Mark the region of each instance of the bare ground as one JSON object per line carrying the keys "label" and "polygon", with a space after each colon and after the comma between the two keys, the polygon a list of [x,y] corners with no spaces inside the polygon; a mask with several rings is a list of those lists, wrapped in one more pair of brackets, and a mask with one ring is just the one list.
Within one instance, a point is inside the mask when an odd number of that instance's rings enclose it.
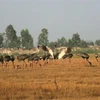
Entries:
{"label": "bare ground", "polygon": [[[68,61],[68,59],[67,59],[63,61],[62,60],[56,61],[51,61],[47,64],[42,61],[41,62],[42,66],[37,65],[39,64],[34,64],[32,68],[28,65],[26,69],[21,61],[21,68],[19,69],[14,69],[12,66],[11,61],[8,65],[10,66],[7,68],[2,68],[1,63],[0,66],[0,100],[42,100],[40,99],[47,100],[90,100],[100,100],[100,62],[95,62],[97,61],[93,58],[90,59],[91,63],[92,61],[93,66],[91,66],[85,61],[81,58],[72,58],[72,60],[70,64]],[[15,62],[16,67],[18,63],[17,61],[16,61]]]}

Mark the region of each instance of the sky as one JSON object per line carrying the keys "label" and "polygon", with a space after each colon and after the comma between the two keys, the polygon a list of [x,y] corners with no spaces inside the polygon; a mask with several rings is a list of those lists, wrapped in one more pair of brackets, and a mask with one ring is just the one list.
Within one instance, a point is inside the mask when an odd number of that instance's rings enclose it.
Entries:
{"label": "sky", "polygon": [[11,24],[13,26],[17,33],[15,33],[19,36],[22,29],[28,29],[34,40],[34,44],[37,44],[39,34],[41,33],[41,29],[46,28],[48,31],[49,36],[48,34],[49,41],[57,41],[58,38],[64,37],[68,40],[70,38],[72,38],[72,35],[78,32],[78,33],[80,36],[80,38],[86,41],[94,41],[100,39],[100,0],[0,0],[0,33],[6,32],[5,31],[6,27]]}

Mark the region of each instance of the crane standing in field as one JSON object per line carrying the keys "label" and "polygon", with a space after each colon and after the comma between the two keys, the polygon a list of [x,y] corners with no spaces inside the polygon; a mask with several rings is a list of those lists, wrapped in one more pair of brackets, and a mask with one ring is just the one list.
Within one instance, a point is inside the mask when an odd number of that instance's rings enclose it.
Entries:
{"label": "crane standing in field", "polygon": [[9,48],[1,48],[0,51],[2,55],[0,55],[0,62],[1,62],[3,67],[6,66],[7,67],[8,66],[8,62],[11,61],[14,68],[15,68],[14,62],[15,58],[13,55],[14,50]]}
{"label": "crane standing in field", "polygon": [[20,68],[20,61],[23,61],[25,65],[26,68],[27,66],[27,65],[25,61],[29,56],[27,55],[29,54],[19,54],[17,57],[17,59],[19,63],[17,66],[17,68]]}
{"label": "crane standing in field", "polygon": [[[45,60],[54,59],[54,55],[52,49],[47,46],[43,46],[45,45],[41,46],[38,46],[38,49],[41,49],[47,53],[41,57],[43,58],[41,59]],[[48,64],[48,61],[47,62]]]}
{"label": "crane standing in field", "polygon": [[0,55],[0,62],[2,63],[2,67],[6,66],[7,67],[8,66],[8,62],[11,61],[13,66],[14,69],[15,67],[14,63],[15,57],[13,55],[9,55],[11,56],[7,55],[3,56],[4,55]]}
{"label": "crane standing in field", "polygon": [[89,55],[86,53],[80,53],[79,55],[84,59],[92,66],[92,64],[89,60]]}
{"label": "crane standing in field", "polygon": [[14,63],[15,57],[13,55],[9,55],[11,56],[7,55],[3,57],[3,60],[6,67],[7,67],[9,61],[11,61],[14,69],[15,67]]}
{"label": "crane standing in field", "polygon": [[100,54],[96,53],[95,56],[97,63],[98,61],[98,57],[100,57]]}
{"label": "crane standing in field", "polygon": [[54,58],[52,49],[47,46],[41,46],[42,50],[43,50],[50,54],[52,59],[53,58]]}
{"label": "crane standing in field", "polygon": [[58,56],[58,59],[62,59],[65,55],[71,52],[71,48],[69,47],[67,47],[61,51]]}
{"label": "crane standing in field", "polygon": [[62,59],[69,58],[69,62],[71,57],[72,59],[73,55],[72,53],[69,52],[71,52],[71,48],[69,47],[65,47],[60,51],[62,52],[57,51],[57,45],[56,44],[54,45],[55,49],[54,59]]}
{"label": "crane standing in field", "polygon": [[18,62],[17,68],[21,68],[20,65],[21,65],[21,61],[23,61],[25,66],[26,68],[27,66],[27,64],[25,60],[28,59],[33,59],[31,58],[29,52],[30,54],[30,51],[25,49],[25,50],[21,48],[18,47],[17,50],[18,48],[17,52],[18,52],[17,58]]}
{"label": "crane standing in field", "polygon": [[32,53],[34,54],[29,54],[28,61],[32,61],[32,63],[30,63],[30,66],[34,67],[33,66],[33,61],[37,63],[36,64],[38,63],[41,67],[41,63],[40,65],[39,60],[41,59],[40,55],[39,57],[37,53]]}
{"label": "crane standing in field", "polygon": [[57,50],[57,45],[55,43],[54,48],[54,59],[58,59],[59,52]]}
{"label": "crane standing in field", "polygon": [[73,54],[71,53],[67,53],[69,54],[65,54],[62,58],[64,59],[68,58],[70,63],[71,61],[72,56],[73,58]]}
{"label": "crane standing in field", "polygon": [[0,61],[2,65],[3,68],[4,58],[3,60],[3,55],[0,54]]}

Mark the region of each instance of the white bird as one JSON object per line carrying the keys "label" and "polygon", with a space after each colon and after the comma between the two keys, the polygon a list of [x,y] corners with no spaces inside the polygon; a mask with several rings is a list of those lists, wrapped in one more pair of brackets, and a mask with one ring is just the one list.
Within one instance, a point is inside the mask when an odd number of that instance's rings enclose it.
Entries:
{"label": "white bird", "polygon": [[[45,51],[50,54],[53,59],[54,57],[54,55],[52,49],[47,46],[41,46],[41,49]],[[37,47],[40,48],[40,46]]]}
{"label": "white bird", "polygon": [[64,49],[59,53],[58,58],[58,59],[62,59],[62,57],[66,54],[71,52],[71,48],[68,47]]}

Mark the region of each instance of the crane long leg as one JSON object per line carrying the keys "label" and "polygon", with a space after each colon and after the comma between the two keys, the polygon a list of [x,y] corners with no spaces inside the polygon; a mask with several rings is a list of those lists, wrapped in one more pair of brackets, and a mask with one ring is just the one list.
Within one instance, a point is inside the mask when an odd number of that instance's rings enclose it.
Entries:
{"label": "crane long leg", "polygon": [[27,65],[24,59],[23,61],[25,65],[26,68],[27,66]]}
{"label": "crane long leg", "polygon": [[96,58],[97,63],[98,61],[98,59]]}
{"label": "crane long leg", "polygon": [[14,61],[12,61],[13,68],[15,68]]}
{"label": "crane long leg", "polygon": [[71,59],[69,58],[68,58],[70,63],[71,63]]}
{"label": "crane long leg", "polygon": [[88,63],[92,66],[92,63],[87,59],[86,59]]}

